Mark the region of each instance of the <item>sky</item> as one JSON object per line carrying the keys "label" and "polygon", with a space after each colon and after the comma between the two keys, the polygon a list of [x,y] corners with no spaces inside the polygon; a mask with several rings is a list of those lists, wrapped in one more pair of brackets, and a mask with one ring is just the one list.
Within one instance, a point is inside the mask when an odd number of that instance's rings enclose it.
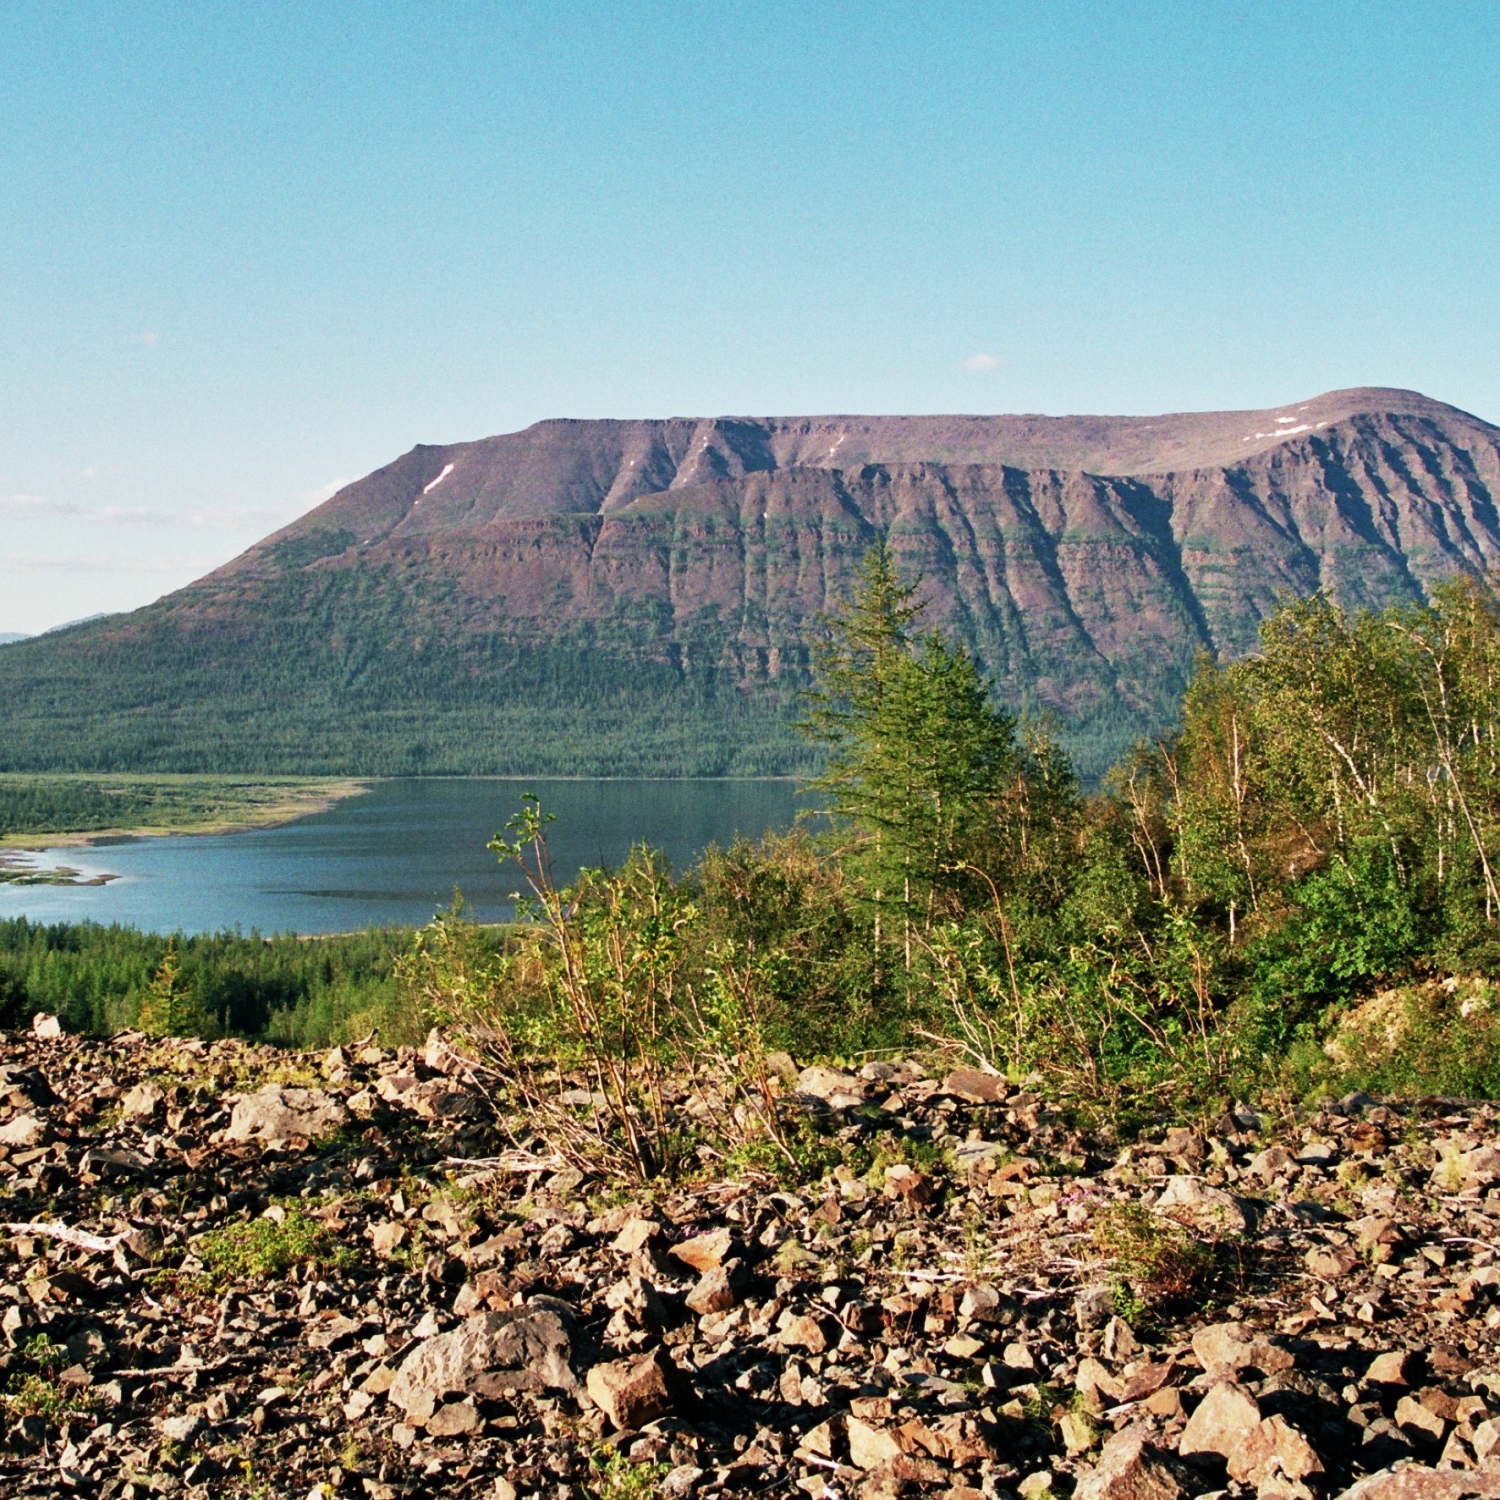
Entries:
{"label": "sky", "polygon": [[134,608],[190,581],[414,444],[468,440],[553,417],[890,412],[1149,412],[1274,406],[1340,386],[1402,385],[1500,422],[1500,6],[1432,0],[1125,0],[886,4],[841,0],[497,0],[493,3],[0,3],[0,632],[34,632],[99,612]]}

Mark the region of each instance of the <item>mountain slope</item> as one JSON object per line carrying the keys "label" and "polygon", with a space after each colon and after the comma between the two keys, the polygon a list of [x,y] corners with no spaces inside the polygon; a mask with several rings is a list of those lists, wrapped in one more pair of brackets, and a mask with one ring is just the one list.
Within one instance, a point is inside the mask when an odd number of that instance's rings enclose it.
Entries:
{"label": "mountain slope", "polygon": [[1322,588],[1347,606],[1420,600],[1441,576],[1488,571],[1500,556],[1500,428],[1411,392],[1361,388],[1270,411],[1132,418],[878,417],[550,422],[479,442],[413,449],[194,585],[146,609],[11,647],[0,658],[0,690],[12,706],[0,764],[389,773],[420,770],[708,773],[794,769],[806,756],[787,727],[819,612],[842,597],[864,548],[884,533],[905,568],[924,577],[930,620],[968,639],[1012,704],[1056,713],[1085,762],[1096,769],[1138,734],[1168,724],[1196,652],[1245,653],[1278,598]]}

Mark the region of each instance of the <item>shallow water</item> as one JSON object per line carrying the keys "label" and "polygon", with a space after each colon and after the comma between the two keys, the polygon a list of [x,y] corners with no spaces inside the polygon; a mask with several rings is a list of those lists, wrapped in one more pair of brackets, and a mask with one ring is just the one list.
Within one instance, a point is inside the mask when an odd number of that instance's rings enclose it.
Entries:
{"label": "shallow water", "polygon": [[619,862],[634,842],[650,842],[681,868],[709,845],[790,826],[802,800],[790,781],[520,781],[468,778],[392,781],[287,825],[238,833],[134,839],[46,852],[37,863],[72,867],[85,877],[108,874],[118,877],[101,886],[0,886],[0,917],[26,916],[39,921],[93,921],[188,933],[233,929],[314,934],[356,930],[378,923],[422,924],[451,903],[456,886],[480,921],[505,920],[513,914],[512,895],[521,887],[515,866],[503,867],[485,846],[519,807],[522,792],[534,791],[556,819],[548,828],[555,875],[564,880],[586,865]]}

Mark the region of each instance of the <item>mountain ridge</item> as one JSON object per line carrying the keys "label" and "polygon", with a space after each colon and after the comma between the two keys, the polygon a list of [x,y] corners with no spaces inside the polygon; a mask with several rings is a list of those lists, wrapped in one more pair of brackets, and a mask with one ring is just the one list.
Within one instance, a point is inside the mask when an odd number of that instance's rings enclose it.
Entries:
{"label": "mountain ridge", "polygon": [[[255,653],[296,687],[282,713],[307,722],[296,735],[244,726],[245,769],[326,769],[371,775],[395,765],[441,770],[797,769],[808,761],[785,728],[820,614],[845,596],[859,556],[883,535],[908,574],[923,576],[929,619],[964,637],[1014,707],[1055,714],[1090,769],[1169,722],[1198,652],[1243,655],[1277,601],[1321,589],[1352,608],[1420,601],[1443,576],[1488,573],[1500,557],[1500,428],[1415,392],[1363,386],[1265,410],[1136,417],[961,416],[548,420],[514,433],[449,445],[418,445],[185,589],[145,610],[75,629],[50,649],[26,642],[7,651],[0,686],[19,687],[33,717],[49,694],[25,687],[29,660],[74,684],[47,691],[77,718],[80,684],[108,668],[116,676],[86,738],[135,747],[179,768],[217,689],[210,681],[170,694],[142,679],[141,662],[216,662],[225,680],[246,678],[235,653]],[[529,749],[499,756],[484,738],[525,728]],[[45,754],[34,732],[0,758]],[[441,750],[412,726],[423,704]],[[161,724],[145,737],[129,721],[154,712]],[[337,723],[364,726],[340,752]],[[289,764],[299,740],[314,762]]]}

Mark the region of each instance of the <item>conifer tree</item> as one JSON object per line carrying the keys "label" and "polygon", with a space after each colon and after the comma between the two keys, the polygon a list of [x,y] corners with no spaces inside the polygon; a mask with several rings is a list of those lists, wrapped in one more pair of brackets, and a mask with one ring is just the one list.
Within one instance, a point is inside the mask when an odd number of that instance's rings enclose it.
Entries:
{"label": "conifer tree", "polygon": [[204,1018],[190,987],[181,975],[175,938],[169,940],[160,962],[148,986],[146,996],[138,1012],[137,1025],[149,1034],[164,1036],[185,1036],[202,1033]]}
{"label": "conifer tree", "polygon": [[910,626],[925,607],[916,600],[921,583],[904,584],[883,539],[865,554],[847,610],[826,620],[827,634],[813,654],[814,685],[803,730],[830,750],[827,770],[813,785],[830,796],[830,811],[864,835],[849,858],[864,880],[873,909],[877,950],[884,940],[884,917],[895,916],[900,922],[904,961],[909,967],[913,929],[928,926],[946,895],[964,883],[968,849],[994,814],[996,798],[1020,767],[1012,717],[993,703],[989,689],[968,649],[936,629],[914,639]]}

